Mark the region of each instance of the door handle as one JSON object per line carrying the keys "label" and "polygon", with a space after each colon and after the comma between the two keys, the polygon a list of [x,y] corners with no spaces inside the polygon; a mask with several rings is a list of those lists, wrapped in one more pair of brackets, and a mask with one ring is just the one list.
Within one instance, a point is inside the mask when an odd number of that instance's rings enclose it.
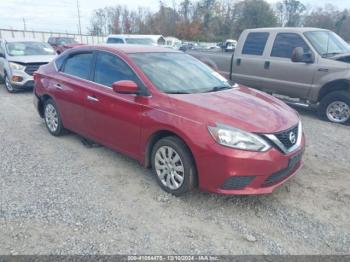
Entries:
{"label": "door handle", "polygon": [[54,86],[56,89],[63,90],[63,86],[61,84],[57,83],[55,84],[54,85]]}
{"label": "door handle", "polygon": [[95,102],[98,102],[100,100],[94,96],[87,96],[87,100]]}
{"label": "door handle", "polygon": [[318,71],[321,72],[327,72],[330,70],[327,68],[319,68]]}
{"label": "door handle", "polygon": [[236,65],[239,66],[240,66],[242,60],[239,58],[237,59],[236,60]]}
{"label": "door handle", "polygon": [[270,61],[265,61],[264,65],[264,69],[269,69],[270,67]]}

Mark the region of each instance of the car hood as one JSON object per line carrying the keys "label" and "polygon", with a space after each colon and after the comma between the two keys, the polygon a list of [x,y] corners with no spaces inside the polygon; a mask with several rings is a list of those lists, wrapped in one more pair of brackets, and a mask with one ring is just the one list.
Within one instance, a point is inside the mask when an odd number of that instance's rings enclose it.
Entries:
{"label": "car hood", "polygon": [[37,55],[33,56],[17,56],[11,57],[10,56],[9,61],[14,62],[25,64],[28,63],[48,63],[52,61],[56,56],[54,55]]}
{"label": "car hood", "polygon": [[346,63],[350,63],[350,53],[342,53],[344,54],[339,54],[332,57],[331,58],[331,59],[344,62]]}
{"label": "car hood", "polygon": [[214,125],[218,123],[227,125],[247,131],[257,133],[274,133],[286,130],[296,125],[299,121],[299,117],[296,111],[280,100],[264,93],[245,87],[240,87],[218,92],[194,94],[174,95],[169,95],[174,107],[174,113],[180,114],[190,119],[204,123],[208,125]]}

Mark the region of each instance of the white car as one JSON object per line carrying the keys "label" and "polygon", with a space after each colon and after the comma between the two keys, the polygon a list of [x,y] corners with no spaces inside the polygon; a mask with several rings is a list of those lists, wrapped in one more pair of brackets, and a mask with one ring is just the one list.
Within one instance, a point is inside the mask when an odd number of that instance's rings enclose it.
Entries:
{"label": "white car", "polygon": [[13,39],[9,40],[0,40],[0,77],[4,80],[6,89],[11,93],[19,90],[32,89],[34,85],[33,76],[34,72],[42,65],[46,64],[52,60],[56,55],[56,54],[52,47],[47,43],[29,40],[24,40]]}

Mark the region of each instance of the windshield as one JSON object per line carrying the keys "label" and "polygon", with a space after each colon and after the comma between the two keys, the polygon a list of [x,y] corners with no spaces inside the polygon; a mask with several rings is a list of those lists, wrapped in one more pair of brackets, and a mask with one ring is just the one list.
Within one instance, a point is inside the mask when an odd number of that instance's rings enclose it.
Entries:
{"label": "windshield", "polygon": [[146,38],[126,38],[125,40],[127,44],[132,44],[149,45],[155,45],[155,43],[152,39]]}
{"label": "windshield", "polygon": [[74,40],[76,39],[70,38],[62,38],[58,39],[57,43],[59,44],[57,45],[61,45],[74,44],[78,42]]}
{"label": "windshield", "polygon": [[166,93],[185,94],[193,93],[212,92],[231,88],[231,87],[226,79],[203,63],[188,55],[180,53],[139,53],[130,55],[135,62],[153,83],[159,90]]}
{"label": "windshield", "polygon": [[40,42],[10,42],[6,44],[8,54],[11,56],[23,56],[42,55],[55,55],[55,52],[49,44]]}
{"label": "windshield", "polygon": [[310,32],[306,32],[305,35],[319,54],[324,57],[332,56],[338,54],[350,52],[350,46],[339,36],[333,32],[329,31],[314,31]]}

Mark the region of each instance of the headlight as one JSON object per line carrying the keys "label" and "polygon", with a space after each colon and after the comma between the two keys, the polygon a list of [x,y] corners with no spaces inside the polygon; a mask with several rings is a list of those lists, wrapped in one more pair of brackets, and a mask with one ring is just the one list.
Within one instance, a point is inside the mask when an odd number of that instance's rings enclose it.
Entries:
{"label": "headlight", "polygon": [[219,124],[215,127],[208,126],[208,130],[216,142],[222,145],[238,149],[252,151],[259,151],[261,152],[266,151],[271,148],[270,144],[263,139],[257,135],[238,129],[228,126]]}
{"label": "headlight", "polygon": [[25,68],[26,67],[22,65],[17,63],[11,62],[9,62],[9,65],[12,70],[24,70]]}

